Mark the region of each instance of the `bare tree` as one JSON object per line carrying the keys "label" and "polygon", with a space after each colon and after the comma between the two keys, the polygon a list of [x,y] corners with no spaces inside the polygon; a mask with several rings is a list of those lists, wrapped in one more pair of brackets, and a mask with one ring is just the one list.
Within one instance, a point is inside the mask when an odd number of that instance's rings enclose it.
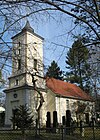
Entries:
{"label": "bare tree", "polygon": [[[40,98],[39,104],[36,109],[37,113],[36,127],[38,127],[40,124],[40,111],[42,106],[44,102],[44,98],[41,91],[39,91],[41,90],[37,88],[36,83],[37,80],[33,77],[37,76],[39,75],[34,74],[36,75],[32,74],[31,74],[33,86],[35,91],[39,94]],[[43,77],[39,77],[42,78],[43,80]]]}
{"label": "bare tree", "polygon": [[[42,12],[41,15],[46,11],[50,14],[52,14],[48,11],[52,11],[57,12],[59,11],[64,14],[72,17],[76,20],[75,21],[77,20],[77,25],[83,24],[83,29],[90,31],[89,33],[89,37],[91,32],[91,39],[93,39],[91,43],[99,43],[100,37],[99,33],[100,21],[99,7],[100,5],[99,0],[90,0],[92,1],[84,0],[77,1],[73,0],[72,1],[66,0],[29,0],[5,0],[7,1],[2,1],[0,2],[1,8],[0,7],[1,15],[2,19],[3,17],[4,25],[3,30],[1,34],[2,34],[8,30],[15,24],[17,23],[22,19],[33,14],[39,13]],[[25,9],[27,8],[28,10]]]}
{"label": "bare tree", "polygon": [[[48,16],[50,19],[55,13],[58,14],[60,13],[65,16],[65,19],[68,16],[72,18],[75,24],[75,28],[74,26],[72,31],[71,29],[69,32],[71,32],[76,29],[76,27],[81,26],[82,32],[82,36],[84,37],[85,45],[87,46],[98,45],[98,46],[100,50],[100,15],[99,11],[100,9],[100,5],[99,0],[79,0],[81,1],[75,0],[77,1],[73,0],[72,1],[68,0],[7,0],[3,1],[0,1],[0,17],[1,21],[0,32],[0,59],[4,60],[3,61],[1,64],[0,69],[3,69],[6,63],[8,66],[8,60],[10,60],[11,56],[11,54],[10,54],[12,46],[4,39],[8,32],[11,35],[16,32],[18,32],[21,27],[21,21],[27,17],[30,17],[38,20],[39,18],[43,20],[44,16]],[[96,62],[96,63],[100,63],[100,59],[99,58]],[[61,18],[60,15],[59,18]]]}
{"label": "bare tree", "polygon": [[[82,26],[82,31],[83,29],[84,34],[83,34],[88,41],[88,45],[93,44],[99,44],[100,42],[100,36],[99,32],[100,24],[100,18],[99,9],[100,5],[99,0],[90,0],[92,1],[84,0],[77,1],[73,0],[72,1],[68,0],[28,0],[6,0],[0,2],[0,17],[2,21],[1,23],[0,36],[1,41],[5,44],[6,44],[5,40],[4,39],[5,32],[14,32],[19,29],[21,28],[21,26],[20,21],[25,18],[29,16],[33,16],[33,18],[39,19],[40,16],[47,15],[50,17],[50,15],[53,16],[51,12],[52,11],[54,11],[54,13],[59,13],[59,11],[65,15],[69,15],[69,16],[74,18],[75,24],[77,24],[77,26]],[[38,12],[38,17],[37,15]]]}

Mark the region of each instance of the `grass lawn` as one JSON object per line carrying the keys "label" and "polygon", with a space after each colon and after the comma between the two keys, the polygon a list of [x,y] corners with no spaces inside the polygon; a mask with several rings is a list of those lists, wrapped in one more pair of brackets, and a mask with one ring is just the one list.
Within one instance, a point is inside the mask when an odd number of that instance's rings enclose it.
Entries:
{"label": "grass lawn", "polygon": [[[85,128],[84,135],[84,137],[81,137],[80,134],[80,130],[78,129],[75,130],[73,136],[72,134],[70,135],[63,135],[62,137],[62,134],[56,133],[46,133],[46,131],[41,131],[40,136],[35,137],[35,133],[34,132],[36,131],[32,130],[30,132],[30,130],[26,132],[26,136],[27,140],[62,140],[63,137],[63,140],[94,140],[95,137],[95,140],[100,140],[100,128],[96,129],[94,129],[94,134],[96,135],[93,135],[93,129],[89,128]],[[0,131],[0,140],[22,140],[22,136],[21,131]]]}
{"label": "grass lawn", "polygon": [[57,134],[51,133],[41,133],[41,134],[44,138],[44,140],[46,139],[49,140],[62,140],[63,137],[63,140],[100,140],[100,128],[95,128],[93,132],[93,128],[85,128],[84,131],[84,136],[82,137],[80,133],[80,129],[78,127],[74,132],[74,133],[70,135],[66,135],[66,134],[62,136],[62,134],[58,134],[57,132]]}
{"label": "grass lawn", "polygon": [[0,140],[19,140],[16,138],[20,138],[21,137],[21,133],[19,132],[14,132],[16,131],[12,132],[14,131],[0,131]]}

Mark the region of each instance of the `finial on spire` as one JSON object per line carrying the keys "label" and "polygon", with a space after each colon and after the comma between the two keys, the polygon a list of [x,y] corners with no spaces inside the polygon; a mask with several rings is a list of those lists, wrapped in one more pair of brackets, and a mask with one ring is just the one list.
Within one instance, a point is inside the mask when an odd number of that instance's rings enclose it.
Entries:
{"label": "finial on spire", "polygon": [[24,28],[21,30],[26,30],[34,32],[34,30],[30,25],[29,21],[27,20],[26,24]]}

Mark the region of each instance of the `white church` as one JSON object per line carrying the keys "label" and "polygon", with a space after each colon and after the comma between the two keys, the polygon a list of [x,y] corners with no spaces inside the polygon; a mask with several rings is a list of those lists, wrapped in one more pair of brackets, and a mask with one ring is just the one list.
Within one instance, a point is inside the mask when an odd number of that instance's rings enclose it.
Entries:
{"label": "white church", "polygon": [[84,116],[86,120],[90,120],[90,119],[93,114],[95,110],[95,104],[92,98],[81,90],[79,87],[73,84],[52,78],[48,78],[44,79],[43,60],[43,44],[44,38],[34,32],[34,30],[29,24],[28,20],[24,28],[19,33],[12,37],[13,48],[12,49],[12,75],[8,78],[9,80],[9,87],[5,90],[4,91],[6,94],[6,106],[5,121],[5,125],[9,126],[13,125],[12,124],[10,120],[14,109],[15,109],[20,105],[24,105],[26,104],[32,112],[34,117],[34,121],[36,120],[37,116],[37,107],[39,106],[40,100],[40,96],[36,90],[35,91],[34,86],[32,80],[32,75],[34,76],[34,80],[36,80],[36,89],[38,89],[41,93],[44,99],[44,101],[40,111],[40,121],[41,125],[45,125],[47,120],[46,115],[48,111],[51,112],[51,122],[53,122],[53,111],[57,111],[58,123],[62,123],[62,116],[66,116],[66,110],[70,110],[74,119],[76,119],[76,112],[78,107],[77,103],[81,101],[81,104],[86,104],[86,107],[84,112]]}

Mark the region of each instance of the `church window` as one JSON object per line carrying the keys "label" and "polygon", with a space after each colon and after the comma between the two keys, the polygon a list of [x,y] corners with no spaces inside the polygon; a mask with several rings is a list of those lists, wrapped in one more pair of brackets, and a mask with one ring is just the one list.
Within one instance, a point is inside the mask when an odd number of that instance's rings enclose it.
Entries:
{"label": "church window", "polygon": [[18,54],[20,54],[21,50],[20,52],[21,48],[19,47],[21,47],[21,43],[19,41],[19,45],[18,48],[19,46],[18,50]]}
{"label": "church window", "polygon": [[18,59],[18,70],[22,69],[21,68],[21,59]]}
{"label": "church window", "polygon": [[68,111],[69,109],[69,100],[66,100],[66,107]]}
{"label": "church window", "polygon": [[19,41],[19,46],[20,48],[20,44],[21,44]]}
{"label": "church window", "polygon": [[15,84],[15,85],[19,85],[19,83],[18,79],[16,79]]}
{"label": "church window", "polygon": [[34,69],[37,70],[37,59],[34,59]]}
{"label": "church window", "polygon": [[18,54],[20,54],[21,50],[19,48],[18,50]]}

